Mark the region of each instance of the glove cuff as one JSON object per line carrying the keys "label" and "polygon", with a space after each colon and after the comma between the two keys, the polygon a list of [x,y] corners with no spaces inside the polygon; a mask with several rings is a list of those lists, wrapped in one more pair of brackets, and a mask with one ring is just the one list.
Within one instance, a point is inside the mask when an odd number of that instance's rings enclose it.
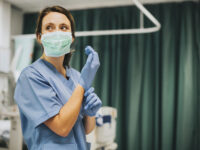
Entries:
{"label": "glove cuff", "polygon": [[86,85],[83,79],[81,77],[78,82],[84,89],[86,92],[87,89],[85,85]]}

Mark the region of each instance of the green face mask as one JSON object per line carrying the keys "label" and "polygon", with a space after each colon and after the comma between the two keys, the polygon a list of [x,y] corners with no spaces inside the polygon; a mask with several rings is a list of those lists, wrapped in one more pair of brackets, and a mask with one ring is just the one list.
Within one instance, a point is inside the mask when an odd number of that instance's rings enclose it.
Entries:
{"label": "green face mask", "polygon": [[54,32],[43,34],[41,38],[42,44],[44,48],[45,55],[47,56],[54,57],[58,57],[66,54],[70,52],[70,46],[72,42],[72,36],[71,32],[67,32],[57,31],[58,32]]}

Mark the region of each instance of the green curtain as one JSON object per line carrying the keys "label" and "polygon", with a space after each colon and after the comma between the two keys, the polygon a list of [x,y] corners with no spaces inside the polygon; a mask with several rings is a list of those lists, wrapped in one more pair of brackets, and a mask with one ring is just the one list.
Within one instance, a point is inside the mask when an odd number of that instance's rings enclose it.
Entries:
{"label": "green curtain", "polygon": [[[159,32],[147,34],[133,35],[123,35],[90,37],[81,37],[77,38],[74,46],[76,50],[71,61],[71,66],[80,71],[85,63],[84,48],[87,45],[92,45],[99,54],[101,65],[94,82],[95,91],[103,101],[103,105],[115,107],[118,111],[117,126],[117,140],[119,150],[200,150],[200,58],[200,3],[186,2],[184,3],[177,3],[150,5],[146,5],[147,9],[161,22],[162,28]],[[139,10],[134,6],[126,6],[128,7],[107,8],[73,11],[71,12],[75,18],[77,31],[108,29],[134,28],[139,27]],[[26,14],[24,17],[24,33],[34,33],[35,21],[30,24],[29,20],[36,20],[28,18],[36,18],[37,14]],[[145,17],[145,27],[153,26]],[[41,52],[37,49],[35,53],[37,59]]]}

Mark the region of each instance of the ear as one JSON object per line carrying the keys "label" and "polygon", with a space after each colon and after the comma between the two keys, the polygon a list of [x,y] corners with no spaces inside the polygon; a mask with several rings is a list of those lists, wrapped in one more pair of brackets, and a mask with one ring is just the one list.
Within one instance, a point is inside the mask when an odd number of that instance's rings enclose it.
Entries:
{"label": "ear", "polygon": [[37,34],[36,38],[38,43],[41,44],[42,44],[41,41],[41,34]]}

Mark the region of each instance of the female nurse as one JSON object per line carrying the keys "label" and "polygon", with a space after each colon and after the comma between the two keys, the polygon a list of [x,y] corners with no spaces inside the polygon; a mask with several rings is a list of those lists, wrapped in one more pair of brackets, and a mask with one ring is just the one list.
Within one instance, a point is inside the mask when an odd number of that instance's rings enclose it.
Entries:
{"label": "female nurse", "polygon": [[48,7],[41,11],[38,19],[36,32],[37,40],[42,46],[44,51],[42,56],[32,64],[25,68],[21,73],[16,86],[14,98],[19,108],[22,128],[24,139],[29,150],[90,150],[90,143],[87,143],[85,135],[91,132],[95,126],[95,115],[103,103],[94,92],[94,88],[91,87],[92,82],[100,65],[98,54],[94,51],[92,47],[88,46],[84,49],[87,56],[87,61],[80,73],[69,66],[70,56],[71,58],[70,46],[75,38],[75,25],[73,17],[68,10],[59,6],[54,6],[52,7]]}

